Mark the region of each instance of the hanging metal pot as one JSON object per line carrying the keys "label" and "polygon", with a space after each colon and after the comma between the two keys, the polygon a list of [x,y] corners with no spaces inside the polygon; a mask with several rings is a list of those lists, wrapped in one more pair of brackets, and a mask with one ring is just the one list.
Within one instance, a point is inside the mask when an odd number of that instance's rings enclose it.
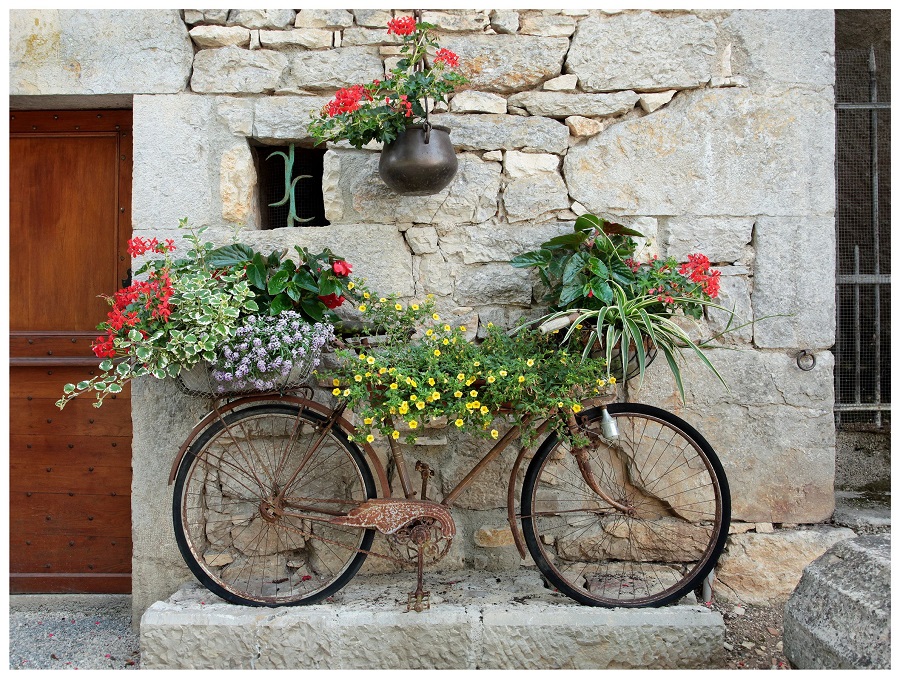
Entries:
{"label": "hanging metal pot", "polygon": [[451,182],[458,168],[456,154],[450,140],[450,129],[443,126],[434,126],[426,122],[421,125],[412,125],[400,133],[397,138],[383,148],[379,163],[379,173],[385,184],[395,192],[406,195],[431,195],[439,192]]}

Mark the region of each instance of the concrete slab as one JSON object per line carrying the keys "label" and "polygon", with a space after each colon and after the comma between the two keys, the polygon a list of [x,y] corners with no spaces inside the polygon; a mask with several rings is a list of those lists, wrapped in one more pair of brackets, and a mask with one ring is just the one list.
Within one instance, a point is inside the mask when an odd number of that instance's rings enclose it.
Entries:
{"label": "concrete slab", "polygon": [[318,669],[510,669],[705,668],[721,667],[725,625],[720,615],[692,602],[658,609],[605,609],[584,607],[545,587],[536,572],[503,574],[462,571],[425,576],[432,593],[432,609],[419,613],[405,611],[406,592],[414,587],[413,574],[358,577],[324,604],[274,609],[235,606],[219,599],[197,584],[187,584],[167,600],[155,603],[142,616],[140,631],[143,668],[213,669],[223,668]]}

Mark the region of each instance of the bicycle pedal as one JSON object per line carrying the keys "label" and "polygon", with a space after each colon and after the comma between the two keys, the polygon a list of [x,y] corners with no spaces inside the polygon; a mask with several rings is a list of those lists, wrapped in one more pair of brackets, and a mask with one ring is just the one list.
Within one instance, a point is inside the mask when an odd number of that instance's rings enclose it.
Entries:
{"label": "bicycle pedal", "polygon": [[430,591],[417,591],[408,593],[407,612],[414,610],[417,612],[421,612],[430,609]]}

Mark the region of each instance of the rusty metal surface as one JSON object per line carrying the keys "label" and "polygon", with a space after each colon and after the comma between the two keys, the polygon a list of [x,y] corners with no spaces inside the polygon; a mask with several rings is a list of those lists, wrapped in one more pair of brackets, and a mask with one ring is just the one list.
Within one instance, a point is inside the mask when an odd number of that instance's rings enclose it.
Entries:
{"label": "rusty metal surface", "polygon": [[438,521],[441,526],[441,531],[444,537],[451,538],[456,534],[455,523],[449,510],[443,505],[433,502],[420,500],[404,499],[375,498],[350,511],[346,516],[332,518],[330,522],[339,525],[363,528],[373,528],[386,535],[394,534],[414,520],[428,518]]}

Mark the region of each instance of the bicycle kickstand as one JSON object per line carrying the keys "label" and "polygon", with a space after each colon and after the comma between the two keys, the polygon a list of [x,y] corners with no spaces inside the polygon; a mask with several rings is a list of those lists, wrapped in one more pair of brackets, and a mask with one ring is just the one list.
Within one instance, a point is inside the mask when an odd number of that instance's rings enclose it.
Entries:
{"label": "bicycle kickstand", "polygon": [[408,594],[407,611],[413,610],[420,612],[430,609],[430,591],[423,591],[423,582],[424,560],[423,546],[420,543],[417,556],[417,587],[415,591]]}

